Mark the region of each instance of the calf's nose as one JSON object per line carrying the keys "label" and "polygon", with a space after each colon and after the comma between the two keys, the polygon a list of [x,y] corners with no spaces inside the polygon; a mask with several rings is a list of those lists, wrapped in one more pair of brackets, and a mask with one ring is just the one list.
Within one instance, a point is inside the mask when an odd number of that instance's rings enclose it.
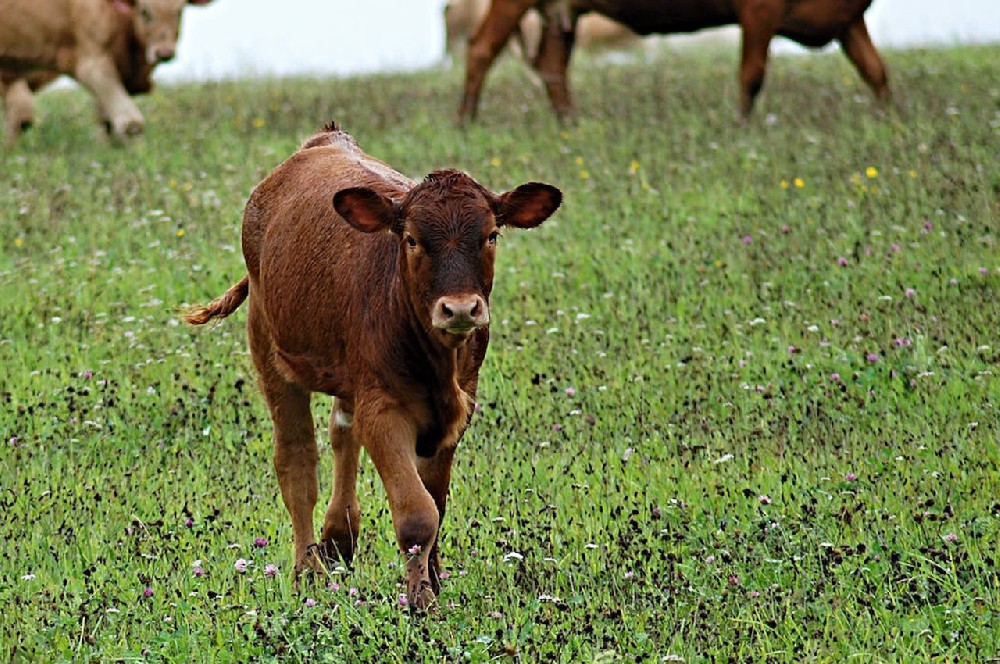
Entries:
{"label": "calf's nose", "polygon": [[458,333],[467,332],[475,328],[483,327],[489,323],[489,316],[488,305],[482,297],[476,294],[448,296],[438,299],[434,306],[432,314],[432,323],[435,328]]}

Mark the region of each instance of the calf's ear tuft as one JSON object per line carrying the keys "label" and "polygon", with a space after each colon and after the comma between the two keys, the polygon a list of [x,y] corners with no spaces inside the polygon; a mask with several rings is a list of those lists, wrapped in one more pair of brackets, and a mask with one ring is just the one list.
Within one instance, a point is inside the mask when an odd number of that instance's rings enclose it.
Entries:
{"label": "calf's ear tuft", "polygon": [[369,188],[363,187],[355,187],[342,190],[334,194],[333,205],[337,213],[354,228],[362,232],[368,233],[393,229],[396,225],[396,207],[392,200]]}
{"label": "calf's ear tuft", "polygon": [[512,226],[520,228],[535,228],[555,212],[560,205],[562,198],[562,192],[552,185],[536,182],[529,182],[500,195],[497,200],[495,212],[497,216],[497,223],[501,226]]}

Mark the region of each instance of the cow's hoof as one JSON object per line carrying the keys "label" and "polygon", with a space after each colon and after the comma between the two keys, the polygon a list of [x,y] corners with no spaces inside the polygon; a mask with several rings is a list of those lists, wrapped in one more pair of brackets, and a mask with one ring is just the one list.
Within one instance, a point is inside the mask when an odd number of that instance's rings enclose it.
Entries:
{"label": "cow's hoof", "polygon": [[122,133],[123,136],[135,136],[144,132],[144,123],[138,120],[134,120],[126,123],[123,128]]}
{"label": "cow's hoof", "polygon": [[144,121],[140,118],[132,118],[117,123],[107,122],[105,126],[109,133],[116,137],[123,139],[139,135],[144,132]]}

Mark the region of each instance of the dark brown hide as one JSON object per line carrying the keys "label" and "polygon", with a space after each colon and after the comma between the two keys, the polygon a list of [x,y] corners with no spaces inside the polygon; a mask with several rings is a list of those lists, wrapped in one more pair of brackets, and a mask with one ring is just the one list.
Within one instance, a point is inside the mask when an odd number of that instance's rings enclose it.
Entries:
{"label": "dark brown hide", "polygon": [[547,93],[557,114],[564,117],[573,110],[567,82],[567,68],[574,44],[577,19],[583,14],[593,11],[620,22],[640,34],[690,32],[712,27],[738,23],[743,31],[740,73],[741,101],[740,108],[743,118],[749,115],[765,76],[769,43],[775,35],[784,36],[809,47],[822,47],[835,39],[879,99],[887,100],[889,93],[884,63],[871,41],[863,17],[872,0],[673,0],[666,2],[659,0],[493,0],[487,15],[469,42],[465,85],[458,118],[464,121],[475,117],[484,79],[494,60],[529,9],[537,8],[544,18],[541,42],[534,64],[546,86]]}

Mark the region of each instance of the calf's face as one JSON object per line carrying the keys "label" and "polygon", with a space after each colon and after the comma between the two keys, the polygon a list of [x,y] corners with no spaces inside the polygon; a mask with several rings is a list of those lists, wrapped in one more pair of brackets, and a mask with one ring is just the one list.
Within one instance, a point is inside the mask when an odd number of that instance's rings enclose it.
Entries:
{"label": "calf's face", "polygon": [[135,39],[144,46],[146,62],[151,65],[171,60],[175,56],[182,11],[186,5],[207,5],[211,0],[110,0],[120,12],[131,12]]}
{"label": "calf's face", "polygon": [[350,188],[338,192],[334,198],[335,210],[359,232],[391,232],[399,244],[399,272],[407,295],[425,330],[447,347],[458,348],[478,329],[489,325],[489,299],[493,281],[496,243],[504,227],[531,228],[538,226],[557,209],[561,201],[561,192],[549,184],[527,183],[501,195],[494,194],[463,173],[451,170],[433,172],[398,202],[367,188]]}

